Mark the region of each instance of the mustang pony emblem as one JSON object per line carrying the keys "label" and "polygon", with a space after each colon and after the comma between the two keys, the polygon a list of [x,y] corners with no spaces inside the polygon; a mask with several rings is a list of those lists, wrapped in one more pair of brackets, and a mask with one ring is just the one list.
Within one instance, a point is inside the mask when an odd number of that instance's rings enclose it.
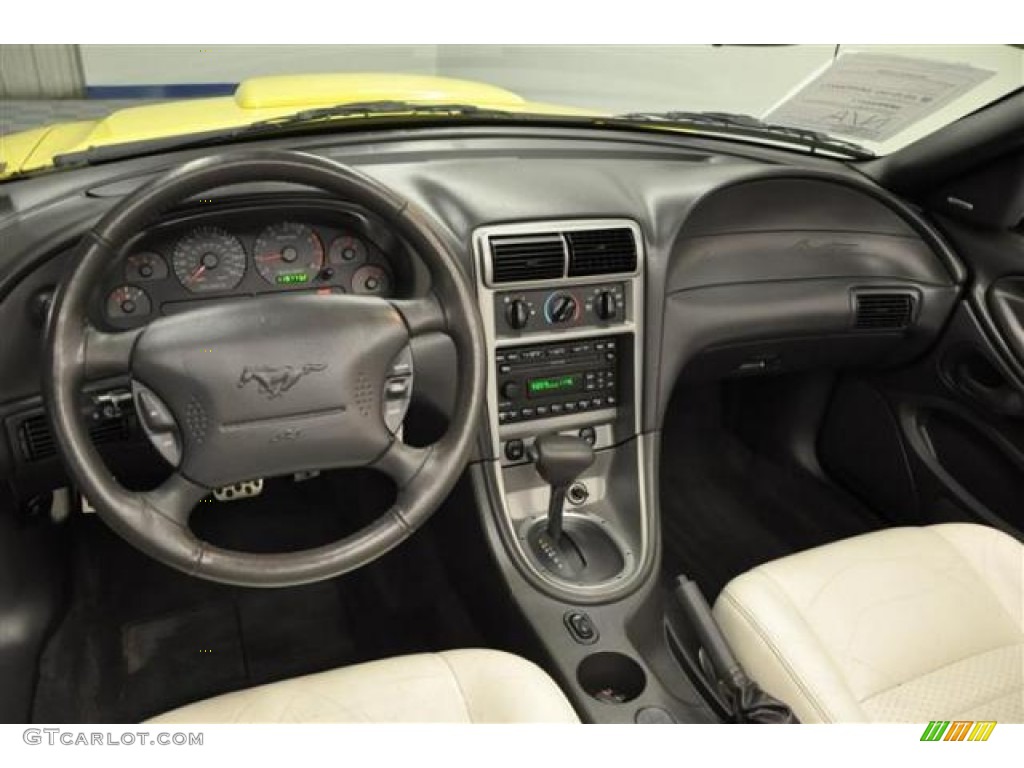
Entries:
{"label": "mustang pony emblem", "polygon": [[286,365],[282,366],[245,366],[238,381],[237,388],[243,388],[249,381],[255,381],[258,386],[258,390],[269,399],[275,399],[280,397],[289,390],[303,377],[311,373],[325,370],[328,366],[324,363],[308,363],[301,366]]}

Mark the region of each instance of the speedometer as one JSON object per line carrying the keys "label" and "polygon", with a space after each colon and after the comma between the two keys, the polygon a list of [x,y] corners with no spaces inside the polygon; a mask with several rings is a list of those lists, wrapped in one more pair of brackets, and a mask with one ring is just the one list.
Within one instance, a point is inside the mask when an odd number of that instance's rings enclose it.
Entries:
{"label": "speedometer", "polygon": [[232,234],[220,227],[205,226],[194,229],[179,240],[173,252],[172,265],[176,276],[183,286],[191,292],[198,293],[225,291],[235,288],[243,279],[246,268],[246,254],[241,242]]}
{"label": "speedometer", "polygon": [[324,247],[319,237],[309,225],[292,222],[280,222],[268,226],[259,234],[254,247],[254,260],[258,272],[268,283],[276,285],[292,285],[312,282],[324,267]]}

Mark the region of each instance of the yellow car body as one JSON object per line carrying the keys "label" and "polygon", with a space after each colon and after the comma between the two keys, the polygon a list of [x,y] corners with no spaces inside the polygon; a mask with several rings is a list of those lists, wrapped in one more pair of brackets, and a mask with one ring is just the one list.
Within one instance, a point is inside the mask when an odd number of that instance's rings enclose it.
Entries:
{"label": "yellow car body", "polygon": [[297,111],[346,103],[389,100],[427,105],[456,103],[517,113],[573,115],[599,117],[597,113],[575,108],[531,102],[508,90],[484,83],[433,76],[377,73],[341,73],[278,76],[250,79],[240,84],[233,96],[183,100],[125,108],[100,119],[54,124],[0,137],[0,178],[50,167],[56,156],[104,146],[241,127],[258,121],[284,117]]}

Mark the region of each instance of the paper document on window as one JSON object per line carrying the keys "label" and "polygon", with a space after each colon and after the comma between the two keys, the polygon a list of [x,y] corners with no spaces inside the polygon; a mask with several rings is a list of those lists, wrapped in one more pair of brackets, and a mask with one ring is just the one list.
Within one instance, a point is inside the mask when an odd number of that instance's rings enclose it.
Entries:
{"label": "paper document on window", "polygon": [[878,142],[885,141],[949,103],[992,76],[994,72],[965,64],[868,53],[845,53],[828,65],[771,109],[763,118],[767,122]]}

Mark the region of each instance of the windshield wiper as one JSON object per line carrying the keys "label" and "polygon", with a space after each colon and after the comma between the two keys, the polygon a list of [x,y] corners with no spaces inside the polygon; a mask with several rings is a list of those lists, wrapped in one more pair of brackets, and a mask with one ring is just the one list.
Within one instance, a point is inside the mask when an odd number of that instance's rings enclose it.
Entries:
{"label": "windshield wiper", "polygon": [[288,126],[314,123],[340,117],[369,117],[408,114],[417,115],[446,115],[456,117],[511,117],[513,113],[496,109],[482,108],[475,105],[458,103],[438,104],[421,104],[414,102],[395,100],[378,100],[373,101],[345,103],[333,106],[303,110],[293,114],[252,123],[242,127],[239,132],[246,134],[261,132],[265,130]]}
{"label": "windshield wiper", "polygon": [[821,132],[765,122],[751,115],[722,112],[665,111],[661,112],[635,112],[618,115],[614,119],[634,122],[663,123],[673,127],[707,131],[721,134],[759,138],[767,137],[806,148],[812,153],[823,152],[842,155],[857,159],[867,159],[875,156],[873,152],[855,143],[842,140]]}
{"label": "windshield wiper", "polygon": [[446,116],[456,118],[502,119],[509,118],[530,118],[529,114],[508,112],[496,109],[483,108],[470,104],[423,104],[405,101],[384,100],[346,103],[327,107],[308,109],[231,128],[95,147],[55,156],[52,161],[55,167],[89,165],[176,150],[216,145],[273,133],[291,128],[328,123],[335,119],[358,117],[368,118],[398,116]]}

